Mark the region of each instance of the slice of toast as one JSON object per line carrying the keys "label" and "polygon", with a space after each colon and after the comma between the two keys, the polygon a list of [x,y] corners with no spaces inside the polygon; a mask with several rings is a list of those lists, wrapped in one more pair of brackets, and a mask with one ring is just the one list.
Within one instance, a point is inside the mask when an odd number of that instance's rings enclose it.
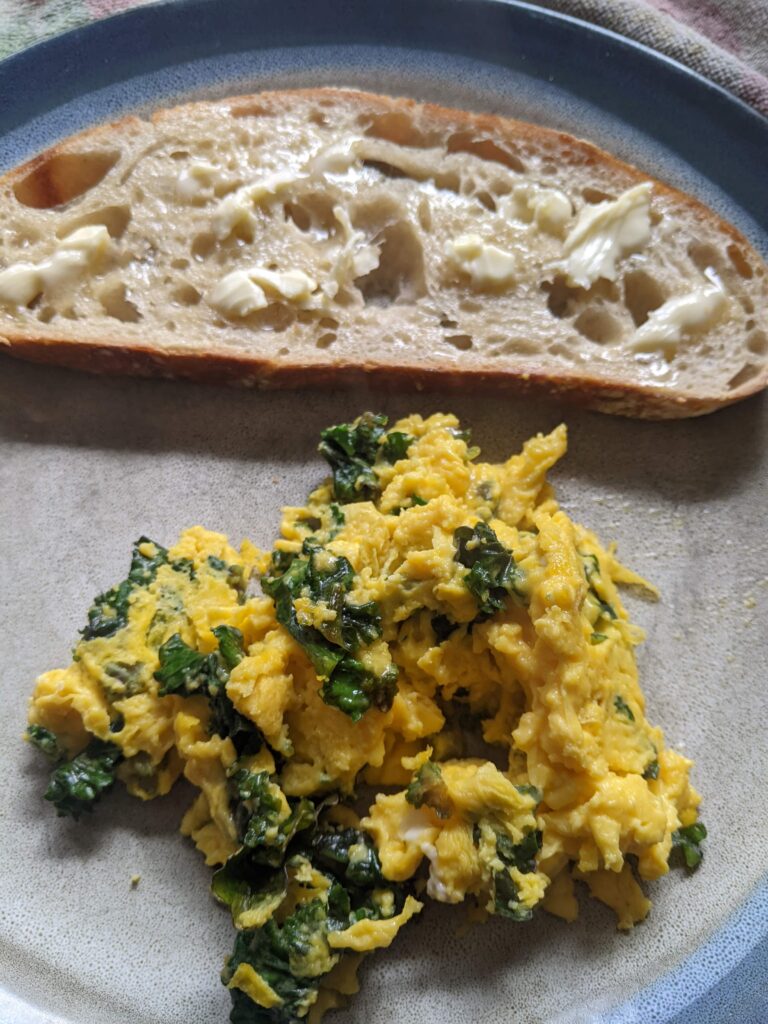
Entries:
{"label": "slice of toast", "polygon": [[651,418],[681,417],[705,413],[758,391],[768,385],[768,269],[742,235],[703,205],[570,135],[514,121],[348,90],[312,89],[239,97],[160,110],[148,121],[132,117],[69,138],[0,179],[0,341],[11,355],[95,371],[161,375],[256,386],[355,385],[365,382],[391,386],[555,392],[604,411]]}

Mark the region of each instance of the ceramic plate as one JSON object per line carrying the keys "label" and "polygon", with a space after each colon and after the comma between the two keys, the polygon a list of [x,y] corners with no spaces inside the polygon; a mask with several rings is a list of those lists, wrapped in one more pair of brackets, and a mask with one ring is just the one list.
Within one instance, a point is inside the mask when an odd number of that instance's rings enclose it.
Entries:
{"label": "ceramic plate", "polygon": [[[268,547],[275,533],[281,503],[296,504],[324,471],[314,451],[320,428],[372,407],[393,414],[451,408],[467,421],[488,457],[502,458],[533,432],[568,420],[571,450],[554,477],[568,512],[618,544],[622,559],[661,587],[660,604],[632,603],[632,614],[649,632],[639,662],[652,720],[664,726],[671,743],[696,760],[695,778],[710,834],[704,867],[689,879],[677,871],[652,886],[652,916],[630,935],[618,934],[609,911],[585,900],[581,920],[570,927],[543,914],[524,927],[496,919],[462,939],[456,932],[462,914],[436,906],[363,969],[363,991],[337,1024],[409,1022],[762,1024],[768,1019],[768,731],[765,727],[765,667],[768,660],[768,546],[764,524],[768,497],[768,405],[762,396],[698,421],[653,424],[624,421],[543,403],[432,394],[243,393],[161,382],[97,378],[4,360],[0,364],[0,473],[3,642],[0,815],[0,1022],[13,1024],[224,1024],[229,999],[216,977],[231,944],[231,923],[207,893],[208,873],[196,852],[174,833],[189,792],[144,805],[117,792],[80,826],[56,819],[42,799],[44,769],[21,740],[28,694],[37,673],[65,662],[92,595],[123,576],[131,541],[142,532],[168,544],[183,526],[199,522]],[[0,165],[11,166],[62,136],[102,120],[186,98],[317,83],[359,86],[526,118],[584,135],[640,167],[699,196],[737,224],[764,253],[768,252],[768,123],[719,89],[658,55],[589,26],[523,5],[482,0],[311,0],[199,0],[139,9],[32,48],[0,65]]]}

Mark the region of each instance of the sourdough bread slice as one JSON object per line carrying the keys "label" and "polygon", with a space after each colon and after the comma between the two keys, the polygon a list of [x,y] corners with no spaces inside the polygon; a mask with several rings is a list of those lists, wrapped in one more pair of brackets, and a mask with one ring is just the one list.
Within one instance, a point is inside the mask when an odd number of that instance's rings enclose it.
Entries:
{"label": "sourdough bread slice", "polygon": [[316,89],[267,93],[160,110],[148,121],[133,117],[67,139],[0,179],[0,340],[11,355],[96,371],[163,375],[257,386],[376,384],[553,391],[602,410],[645,417],[679,417],[704,413],[758,391],[768,383],[768,269],[743,237],[705,206],[566,134],[514,121],[348,90]]}

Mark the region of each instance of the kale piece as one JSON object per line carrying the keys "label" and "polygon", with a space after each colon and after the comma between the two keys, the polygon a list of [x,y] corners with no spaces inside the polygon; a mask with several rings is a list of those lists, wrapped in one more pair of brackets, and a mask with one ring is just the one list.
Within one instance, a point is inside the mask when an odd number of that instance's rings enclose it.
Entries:
{"label": "kale piece", "polygon": [[592,632],[590,636],[590,645],[598,645],[604,642],[608,639],[607,635],[597,632]]}
{"label": "kale piece", "polygon": [[[396,691],[397,669],[392,665],[379,675],[366,668],[354,655],[362,647],[371,643],[381,635],[381,614],[374,601],[356,605],[346,597],[353,585],[354,573],[347,559],[333,555],[308,538],[303,544],[301,554],[295,554],[289,561],[281,554],[273,558],[270,573],[262,579],[262,590],[274,600],[277,619],[303,648],[322,683],[321,696],[325,702],[338,708],[356,721],[372,706],[384,710],[390,707]],[[327,620],[311,626],[302,624],[296,612],[295,599],[305,597],[335,614]]]}
{"label": "kale piece", "polygon": [[388,419],[385,415],[366,412],[351,423],[335,425],[323,430],[318,450],[330,465],[332,472],[334,500],[343,504],[351,502],[376,499],[381,489],[378,477],[373,467],[377,461],[394,462],[405,457],[406,453],[415,438],[401,431],[385,432]]}
{"label": "kale piece", "polygon": [[464,579],[465,585],[477,601],[479,610],[477,621],[487,618],[504,607],[508,597],[513,594],[520,598],[524,596],[523,590],[524,574],[517,565],[510,551],[503,547],[495,533],[486,523],[479,522],[473,527],[459,527],[454,533],[454,543],[456,547],[455,560],[469,570]]}
{"label": "kale piece", "polygon": [[201,692],[205,695],[209,695],[217,691],[227,681],[227,672],[216,652],[205,655],[199,653],[184,642],[180,634],[176,633],[160,646],[158,651],[159,659],[159,668],[154,672],[154,677],[160,684],[158,692],[161,697],[175,692],[185,696]]}
{"label": "kale piece", "polygon": [[59,744],[58,739],[54,733],[44,727],[35,724],[27,727],[25,735],[28,741],[45,755],[50,760],[55,762],[61,760],[64,755],[63,751]]}
{"label": "kale piece", "polygon": [[401,431],[391,431],[386,436],[381,448],[381,457],[390,464],[405,458],[409,448],[415,439],[413,436]]}
{"label": "kale piece", "polygon": [[219,642],[219,652],[228,670],[232,669],[244,658],[243,637],[242,632],[235,627],[220,625],[212,629],[213,634]]}
{"label": "kale piece", "polygon": [[352,827],[338,831],[317,831],[312,835],[310,844],[311,858],[316,865],[323,870],[330,871],[342,884],[349,885],[362,889],[388,885],[382,874],[379,858],[373,841],[364,833]]}
{"label": "kale piece", "polygon": [[682,860],[687,870],[695,871],[703,860],[703,851],[701,845],[708,833],[704,823],[700,821],[674,831],[672,835],[673,848],[672,853]]}
{"label": "kale piece", "polygon": [[405,799],[414,807],[419,808],[426,805],[432,809],[440,819],[447,819],[453,812],[453,804],[442,776],[439,764],[429,760],[420,766],[406,790]]}
{"label": "kale piece", "polygon": [[61,764],[53,770],[44,797],[53,803],[59,816],[70,816],[77,819],[85,812],[91,812],[95,803],[115,783],[115,771],[123,756],[117,745],[94,738],[83,752],[72,759]]}
{"label": "kale piece", "polygon": [[347,655],[323,684],[320,693],[324,702],[337,708],[355,721],[359,721],[363,714],[372,707],[386,712],[392,705],[397,689],[398,670],[394,664],[389,665],[382,673],[378,675],[365,668],[364,664]]}
{"label": "kale piece", "polygon": [[252,852],[254,862],[276,867],[281,863],[286,847],[297,833],[315,824],[315,814],[312,802],[302,798],[293,804],[288,817],[282,817],[284,807],[276,785],[271,783],[268,771],[252,772],[242,768],[235,771],[230,779],[235,805],[235,817],[241,843]]}
{"label": "kale piece", "polygon": [[614,699],[614,706],[616,711],[633,723],[635,719],[634,714],[629,706],[619,694]]}
{"label": "kale piece", "polygon": [[[597,555],[580,552],[585,577],[589,585],[588,595],[597,607],[598,612],[597,619],[604,618],[616,620],[618,616],[613,606],[601,598],[596,589],[593,580],[594,576],[600,576],[601,568]],[[597,644],[608,638],[603,634],[598,632],[591,635],[590,643]]]}
{"label": "kale piece", "polygon": [[514,845],[508,835],[501,832],[496,832],[496,849],[497,855],[504,865],[504,869],[494,872],[494,912],[504,917],[520,922],[530,920],[533,914],[532,909],[519,902],[517,887],[508,869],[515,866],[521,873],[529,873],[536,870],[535,861],[542,844],[542,834],[540,830],[530,830],[519,843]]}
{"label": "kale piece", "polygon": [[[282,1001],[269,1009],[260,1008],[240,989],[231,989],[233,1007],[230,1019],[235,1024],[301,1024],[325,974],[338,962],[340,954],[328,946],[328,932],[345,929],[362,918],[379,918],[399,912],[404,900],[402,889],[384,880],[376,851],[369,837],[353,827],[339,830],[317,825],[310,833],[302,832],[288,849],[283,869],[271,870],[253,862],[251,851],[242,850],[214,875],[213,894],[231,908],[236,921],[241,914],[254,910],[265,922],[260,928],[242,928],[221,978],[228,985],[241,962],[250,965]],[[287,896],[287,874],[295,867],[301,869],[307,862],[330,882],[324,895],[298,902],[278,921],[273,913]],[[380,898],[388,892],[392,897],[387,901]]]}
{"label": "kale piece", "polygon": [[[133,545],[131,563],[127,578],[109,590],[97,596],[88,612],[88,624],[80,631],[84,641],[112,635],[127,624],[130,595],[136,587],[147,586],[154,578],[160,566],[167,563],[167,550],[142,535]],[[156,553],[150,556],[143,553],[139,548],[152,544]]]}
{"label": "kale piece", "polygon": [[319,452],[331,466],[333,478],[333,493],[335,500],[344,504],[353,501],[372,500],[378,495],[380,488],[379,480],[373,469],[373,465],[379,455],[380,441],[384,436],[387,419],[385,415],[366,412],[351,423],[332,426],[322,431]]}
{"label": "kale piece", "polygon": [[655,780],[659,778],[660,767],[658,759],[654,758],[646,767],[642,773],[642,777],[647,780]]}

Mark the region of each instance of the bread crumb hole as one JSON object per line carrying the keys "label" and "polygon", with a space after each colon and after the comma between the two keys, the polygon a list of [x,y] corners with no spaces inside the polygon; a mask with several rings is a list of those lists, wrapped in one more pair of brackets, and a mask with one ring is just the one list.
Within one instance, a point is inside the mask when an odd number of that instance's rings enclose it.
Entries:
{"label": "bread crumb hole", "polygon": [[189,151],[185,150],[173,150],[169,155],[171,159],[175,161],[179,161],[187,159],[190,155]]}
{"label": "bread crumb hole", "polygon": [[734,390],[746,384],[757,376],[759,372],[758,367],[751,363],[747,363],[729,380],[727,386],[729,390]]}
{"label": "bread crumb hole", "polygon": [[734,244],[730,244],[727,248],[726,252],[733,266],[741,277],[747,279],[751,279],[754,275],[753,269],[750,263],[746,258],[740,248]]}
{"label": "bread crumb hole", "polygon": [[329,317],[322,317],[318,322],[319,326],[328,330],[336,330],[339,326],[339,322],[335,318]]}
{"label": "bread crumb hole", "polygon": [[198,304],[202,298],[200,292],[189,283],[182,283],[172,291],[172,299],[179,304],[187,306],[193,306]]}
{"label": "bread crumb hole", "polygon": [[574,325],[581,335],[594,343],[603,344],[614,342],[620,339],[623,332],[621,323],[605,309],[599,308],[587,308],[574,320]]}
{"label": "bread crumb hole", "polygon": [[190,261],[186,258],[173,258],[170,263],[171,268],[179,270],[186,270],[191,266]]}
{"label": "bread crumb hole", "polygon": [[460,351],[467,351],[473,347],[473,339],[471,335],[465,334],[457,334],[453,335],[445,335],[445,341]]}
{"label": "bread crumb hole", "polygon": [[326,332],[319,337],[316,342],[316,347],[323,349],[330,347],[337,339],[337,335],[332,332]]}
{"label": "bread crumb hole", "polygon": [[414,301],[426,293],[423,251],[417,232],[409,222],[399,221],[384,228],[375,239],[380,251],[379,265],[368,274],[354,280],[367,305],[386,306],[398,301]]}
{"label": "bread crumb hole", "polygon": [[431,132],[423,132],[416,127],[410,115],[397,111],[393,111],[371,117],[367,115],[361,115],[358,121],[367,136],[415,148],[428,148],[438,145],[440,140],[440,133],[435,131]]}
{"label": "bread crumb hole", "polygon": [[768,354],[768,336],[763,330],[757,330],[749,335],[747,341],[747,347],[749,351],[757,355],[764,356]]}
{"label": "bread crumb hole", "polygon": [[477,137],[473,132],[458,132],[448,137],[446,149],[448,153],[464,153],[477,156],[486,161],[499,163],[519,173],[524,173],[527,168],[521,159],[507,148],[500,146],[489,138]]}
{"label": "bread crumb hole", "polygon": [[754,304],[750,296],[746,295],[740,296],[740,302],[746,314],[753,314],[755,309]]}
{"label": "bread crumb hole", "polygon": [[627,273],[624,279],[624,302],[637,328],[646,322],[650,313],[661,306],[665,300],[665,293],[658,281],[644,270],[636,270]]}
{"label": "bread crumb hole", "polygon": [[37,209],[49,209],[61,206],[84,194],[99,184],[119,160],[120,152],[116,150],[106,152],[60,153],[48,156],[44,155],[33,160],[26,175],[14,184],[13,191],[17,200],[23,205]]}
{"label": "bread crumb hole", "polygon": [[487,191],[484,190],[476,193],[475,197],[485,208],[491,212],[496,212],[497,205],[493,196]]}
{"label": "bread crumb hole", "polygon": [[575,310],[576,303],[586,294],[583,289],[569,285],[563,275],[556,275],[551,282],[544,282],[541,286],[542,290],[548,293],[547,306],[551,314],[560,319],[570,316]]}
{"label": "bread crumb hole", "polygon": [[290,351],[288,347],[283,346],[278,349],[278,355],[284,356],[289,354],[289,350]]}
{"label": "bread crumb hole", "polygon": [[98,295],[99,300],[106,315],[122,322],[138,322],[143,319],[137,307],[127,296],[127,289],[125,283],[120,281],[111,283],[102,288]]}
{"label": "bread crumb hole", "polygon": [[206,259],[211,253],[215,246],[215,238],[213,234],[209,233],[202,233],[195,236],[191,245],[190,252],[195,259],[201,261]]}
{"label": "bread crumb hole", "polygon": [[615,200],[615,195],[593,187],[588,187],[581,190],[581,194],[586,203],[593,205],[603,202]]}
{"label": "bread crumb hole", "polygon": [[43,323],[48,323],[55,317],[55,309],[49,306],[45,306],[40,308],[37,314],[37,319]]}
{"label": "bread crumb hole", "polygon": [[68,220],[56,231],[57,237],[61,238],[82,227],[94,225],[102,225],[106,227],[110,236],[115,239],[121,238],[131,220],[131,211],[129,206],[120,204],[97,209],[72,220]]}
{"label": "bread crumb hole", "polygon": [[308,120],[313,124],[323,127],[328,126],[328,117],[319,110],[313,110],[308,115]]}
{"label": "bread crumb hole", "polygon": [[303,232],[307,232],[311,230],[312,224],[312,220],[310,215],[306,209],[298,203],[290,202],[283,205],[284,216],[286,221],[292,221],[297,228]]}
{"label": "bread crumb hole", "polygon": [[409,177],[408,173],[402,169],[388,162],[377,160],[367,159],[362,162],[363,167],[369,169],[374,170],[386,177],[392,179],[404,178]]}
{"label": "bread crumb hole", "polygon": [[165,325],[167,330],[171,332],[175,332],[177,328],[176,322],[172,321],[167,321]]}
{"label": "bread crumb hole", "polygon": [[482,311],[482,304],[476,300],[468,298],[462,298],[459,303],[459,307],[462,312],[469,313],[477,313]]}
{"label": "bread crumb hole", "polygon": [[717,269],[721,263],[721,253],[716,247],[709,243],[694,241],[689,244],[687,251],[689,256],[698,269],[703,272],[709,268],[713,268]]}

